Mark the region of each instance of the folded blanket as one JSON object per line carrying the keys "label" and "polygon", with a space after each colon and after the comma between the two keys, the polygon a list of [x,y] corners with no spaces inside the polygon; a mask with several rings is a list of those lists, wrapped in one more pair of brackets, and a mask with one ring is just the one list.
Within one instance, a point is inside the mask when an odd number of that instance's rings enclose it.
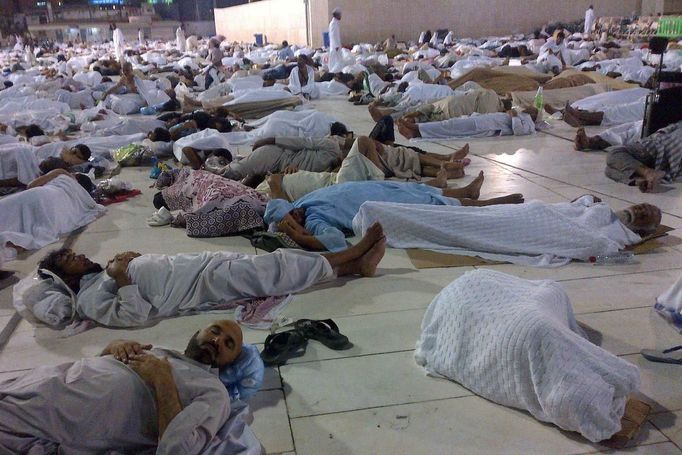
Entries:
{"label": "folded blanket", "polygon": [[525,410],[541,421],[554,423],[562,429],[579,432],[587,439],[594,442],[607,439],[620,430],[627,397],[639,387],[639,369],[588,341],[576,321],[568,297],[558,283],[550,281],[527,281],[485,268],[464,275],[443,289],[428,307],[422,323],[422,333],[415,352],[416,361],[430,373],[454,380],[482,397],[503,405]]}

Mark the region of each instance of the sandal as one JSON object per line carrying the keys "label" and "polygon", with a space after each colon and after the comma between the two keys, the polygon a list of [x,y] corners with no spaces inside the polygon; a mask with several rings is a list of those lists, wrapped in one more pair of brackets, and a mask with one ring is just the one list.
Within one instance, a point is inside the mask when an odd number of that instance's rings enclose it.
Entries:
{"label": "sandal", "polygon": [[349,342],[348,338],[340,333],[338,327],[334,321],[330,319],[324,320],[320,320],[300,319],[293,324],[296,330],[307,339],[317,340],[329,348],[335,350],[343,350],[351,348],[353,345]]}
{"label": "sandal", "polygon": [[654,350],[644,349],[640,352],[646,359],[653,362],[657,362],[674,364],[678,364],[682,365],[682,345],[663,350]]}
{"label": "sandal", "polygon": [[305,355],[307,344],[307,340],[302,334],[295,330],[292,330],[269,335],[265,341],[263,350],[260,355],[265,364],[271,366],[283,365],[288,359],[299,357]]}

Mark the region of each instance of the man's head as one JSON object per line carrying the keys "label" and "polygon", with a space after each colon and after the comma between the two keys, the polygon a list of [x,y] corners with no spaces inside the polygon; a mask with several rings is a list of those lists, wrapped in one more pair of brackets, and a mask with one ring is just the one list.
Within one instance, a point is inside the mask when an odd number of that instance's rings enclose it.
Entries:
{"label": "man's head", "polygon": [[345,137],[349,135],[350,133],[347,128],[343,123],[339,122],[335,122],[331,124],[330,129],[330,135],[333,136],[338,136]]}
{"label": "man's head", "polygon": [[288,47],[289,45],[288,41],[287,40],[283,40],[281,45],[283,49]]}
{"label": "man's head", "polygon": [[589,5],[589,8],[587,9],[594,9],[593,5]]}
{"label": "man's head", "polygon": [[63,248],[58,250],[50,252],[39,262],[38,267],[39,275],[44,278],[48,278],[47,274],[41,273],[41,270],[46,270],[51,272],[61,278],[72,291],[76,293],[79,291],[81,278],[86,275],[92,273],[98,273],[103,270],[101,266],[91,261],[84,255],[77,255],[71,250],[67,248]]}
{"label": "man's head", "polygon": [[662,216],[661,210],[657,207],[651,204],[643,203],[628,207],[618,213],[619,219],[631,230],[641,236],[645,236],[653,234],[661,224]]}
{"label": "man's head", "polygon": [[111,27],[112,30],[115,30],[117,27],[116,23],[112,23],[110,27]]}
{"label": "man's head", "polygon": [[229,365],[235,361],[241,353],[243,341],[243,337],[241,329],[237,323],[231,320],[219,320],[198,331],[191,337],[185,351],[186,356],[196,361],[219,369]]}
{"label": "man's head", "polygon": [[66,148],[62,151],[60,155],[62,160],[71,166],[82,164],[86,162],[90,159],[91,155],[91,151],[87,145],[83,144],[77,144],[72,147]]}
{"label": "man's head", "polygon": [[307,66],[309,61],[306,57],[306,56],[302,54],[297,59],[297,64],[298,68],[302,71],[307,71]]}
{"label": "man's head", "polygon": [[31,124],[23,128],[17,128],[17,131],[22,132],[24,132],[23,133],[27,139],[29,139],[33,137],[41,136],[45,135],[43,129],[39,126],[35,124]]}
{"label": "man's head", "polygon": [[153,142],[171,142],[171,137],[170,133],[166,128],[158,127],[149,133],[147,137]]}
{"label": "man's head", "polygon": [[341,20],[342,16],[342,12],[340,8],[338,7],[336,7],[332,12],[332,16],[338,20]]}

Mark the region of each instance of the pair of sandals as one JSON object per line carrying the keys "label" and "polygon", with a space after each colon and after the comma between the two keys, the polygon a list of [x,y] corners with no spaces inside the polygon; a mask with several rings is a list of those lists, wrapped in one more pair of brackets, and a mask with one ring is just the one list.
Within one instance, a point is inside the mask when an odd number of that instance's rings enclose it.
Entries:
{"label": "pair of sandals", "polygon": [[154,213],[151,217],[147,218],[147,223],[149,226],[156,227],[165,226],[171,224],[172,220],[172,215],[170,211],[165,207],[161,207],[158,211]]}
{"label": "pair of sandals", "polygon": [[277,366],[286,363],[289,359],[303,356],[306,351],[308,340],[318,341],[327,347],[334,350],[346,350],[353,346],[346,336],[342,335],[334,321],[330,319],[321,320],[302,319],[294,322],[294,329],[269,335],[266,339],[261,357],[265,364],[269,366]]}
{"label": "pair of sandals", "polygon": [[643,349],[641,353],[648,361],[656,362],[674,364],[682,365],[682,345],[662,350],[655,350]]}

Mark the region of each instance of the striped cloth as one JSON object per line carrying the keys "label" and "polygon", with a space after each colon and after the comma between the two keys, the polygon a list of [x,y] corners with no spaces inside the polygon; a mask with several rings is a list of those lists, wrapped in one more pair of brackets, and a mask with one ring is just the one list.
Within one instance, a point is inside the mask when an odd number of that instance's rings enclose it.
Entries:
{"label": "striped cloth", "polygon": [[682,122],[677,122],[659,130],[652,135],[641,140],[641,144],[649,154],[655,158],[655,169],[663,171],[666,173],[663,183],[671,183],[679,178],[682,171]]}

